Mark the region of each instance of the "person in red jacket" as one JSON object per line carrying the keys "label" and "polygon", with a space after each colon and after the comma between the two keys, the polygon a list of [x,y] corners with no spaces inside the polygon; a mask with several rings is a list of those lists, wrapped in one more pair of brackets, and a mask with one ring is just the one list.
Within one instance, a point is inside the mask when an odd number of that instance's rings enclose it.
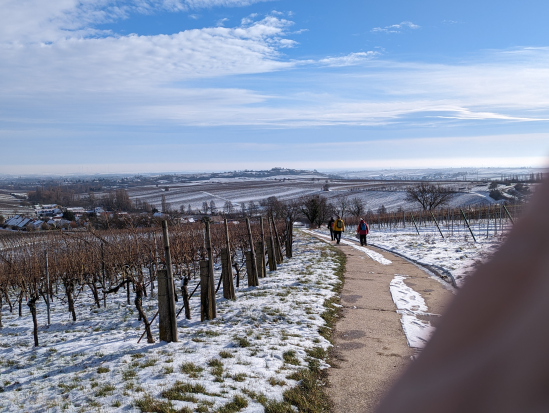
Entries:
{"label": "person in red jacket", "polygon": [[369,227],[367,223],[361,218],[360,222],[357,227],[357,230],[356,230],[360,237],[360,242],[361,246],[365,246],[367,245],[367,241],[366,237],[369,232]]}

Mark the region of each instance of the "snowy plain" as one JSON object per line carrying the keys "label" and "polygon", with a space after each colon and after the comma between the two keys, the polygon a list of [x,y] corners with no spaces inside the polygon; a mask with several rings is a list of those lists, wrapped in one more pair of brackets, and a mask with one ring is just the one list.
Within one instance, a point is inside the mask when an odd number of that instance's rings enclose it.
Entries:
{"label": "snowy plain", "polygon": [[[23,317],[18,317],[16,307],[12,315],[3,307],[4,328],[0,330],[0,412],[65,412],[112,411],[139,412],[134,401],[148,395],[161,400],[164,392],[177,386],[189,390],[180,399],[171,401],[175,410],[187,407],[195,411],[215,411],[239,395],[248,399],[248,405],[242,412],[263,412],[263,406],[245,395],[251,390],[272,400],[281,400],[284,391],[298,384],[290,375],[307,366],[307,359],[315,348],[327,349],[331,344],[319,333],[319,327],[326,325],[321,315],[325,309],[324,302],[335,294],[334,287],[340,282],[335,274],[337,266],[333,259],[335,254],[325,243],[307,235],[296,233],[294,258],[287,260],[274,272],[268,272],[266,278],[260,279],[260,286],[248,288],[243,279],[235,301],[222,299],[221,289],[217,301],[217,320],[200,323],[199,302],[195,295],[191,301],[192,321],[180,316],[178,320],[179,342],[147,344],[145,339],[137,343],[143,328],[133,304],[127,305],[124,290],[114,297],[109,296],[107,308],[97,308],[87,288],[76,301],[78,321],[72,322],[65,303],[55,300],[52,305],[52,324],[47,328],[44,302],[38,304],[39,348],[33,348],[31,318],[27,306],[23,307]],[[157,307],[156,297],[149,297],[143,300],[143,306],[150,319]],[[157,340],[158,326],[154,323],[153,332]],[[320,360],[321,368],[329,367],[324,361]]]}

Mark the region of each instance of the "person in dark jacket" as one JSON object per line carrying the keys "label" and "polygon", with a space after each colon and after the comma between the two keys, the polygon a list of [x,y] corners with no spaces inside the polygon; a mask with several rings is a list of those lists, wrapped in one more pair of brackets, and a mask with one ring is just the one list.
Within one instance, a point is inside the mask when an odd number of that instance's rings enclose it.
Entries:
{"label": "person in dark jacket", "polygon": [[330,232],[331,240],[334,241],[334,237],[333,226],[334,222],[335,222],[333,217],[332,216],[328,224],[328,228]]}
{"label": "person in dark jacket", "polygon": [[367,246],[367,239],[366,237],[369,232],[369,227],[367,223],[361,217],[360,223],[358,224],[356,232],[359,234],[361,247],[362,246]]}
{"label": "person in dark jacket", "polygon": [[341,235],[345,228],[344,223],[340,216],[337,216],[337,218],[334,223],[333,226],[334,238],[337,242],[337,244],[339,244],[341,239]]}

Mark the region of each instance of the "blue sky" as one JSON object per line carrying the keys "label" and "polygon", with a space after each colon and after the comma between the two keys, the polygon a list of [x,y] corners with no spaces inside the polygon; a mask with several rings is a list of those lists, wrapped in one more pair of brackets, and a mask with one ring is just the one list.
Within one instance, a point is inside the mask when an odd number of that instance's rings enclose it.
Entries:
{"label": "blue sky", "polygon": [[455,2],[394,0],[390,1],[182,0],[56,0],[0,0],[0,142],[1,152],[0,173],[71,173],[223,170],[280,167],[350,169],[462,166],[535,166],[546,163],[549,147],[549,27],[545,21],[549,13],[548,1],[465,1]]}

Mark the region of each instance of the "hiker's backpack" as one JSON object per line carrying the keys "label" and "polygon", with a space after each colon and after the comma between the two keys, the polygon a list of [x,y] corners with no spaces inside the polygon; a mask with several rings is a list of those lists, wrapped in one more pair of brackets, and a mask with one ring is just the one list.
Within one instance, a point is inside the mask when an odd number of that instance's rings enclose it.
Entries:
{"label": "hiker's backpack", "polygon": [[341,229],[343,226],[343,221],[341,220],[337,220],[336,225],[337,228]]}
{"label": "hiker's backpack", "polygon": [[362,231],[366,231],[367,229],[367,227],[365,223],[363,222],[361,222],[360,225],[360,230]]}

